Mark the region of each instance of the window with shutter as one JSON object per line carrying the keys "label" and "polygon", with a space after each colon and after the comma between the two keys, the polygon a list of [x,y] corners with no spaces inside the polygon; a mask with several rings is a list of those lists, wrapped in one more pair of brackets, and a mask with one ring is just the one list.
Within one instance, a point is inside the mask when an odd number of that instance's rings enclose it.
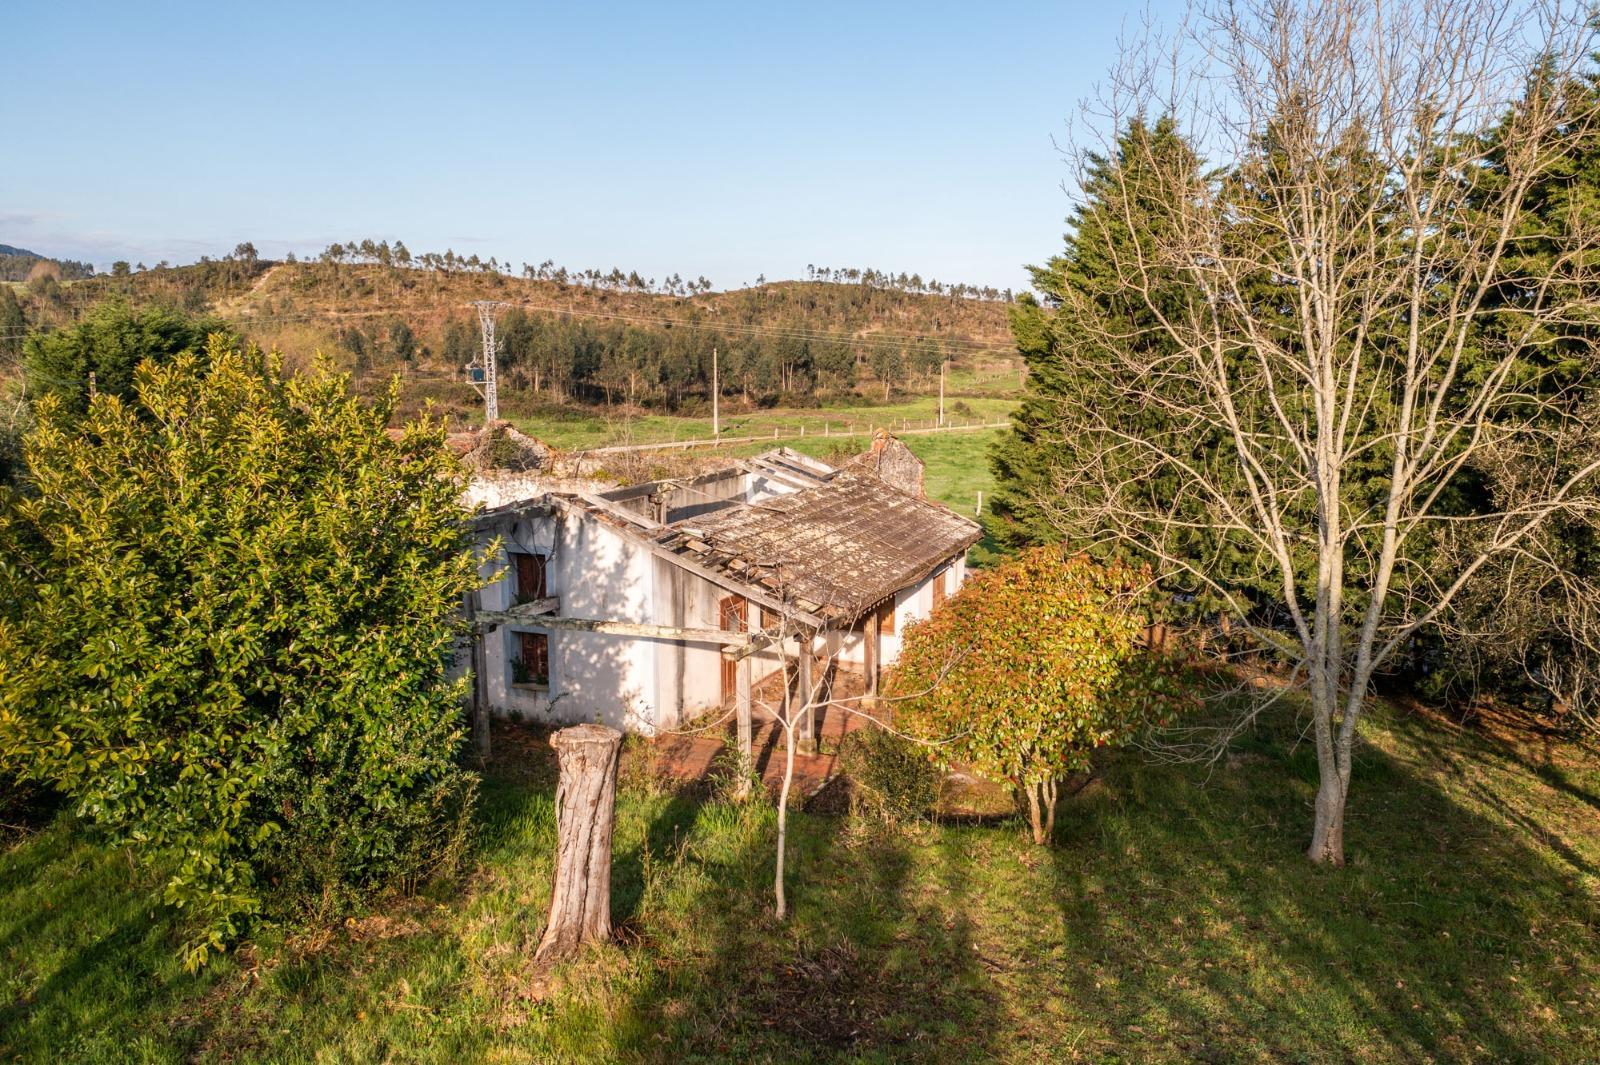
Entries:
{"label": "window with shutter", "polygon": [[549,676],[548,633],[517,633],[519,644],[519,673],[518,682],[539,685],[549,685]]}
{"label": "window with shutter", "polygon": [[520,604],[547,597],[546,557],[542,555],[523,553],[517,553],[512,556],[515,569],[517,599]]}

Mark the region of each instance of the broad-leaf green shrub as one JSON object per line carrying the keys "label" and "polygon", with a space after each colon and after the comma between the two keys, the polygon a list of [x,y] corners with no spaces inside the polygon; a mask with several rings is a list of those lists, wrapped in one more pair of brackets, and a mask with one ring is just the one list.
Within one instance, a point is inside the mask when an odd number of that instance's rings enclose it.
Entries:
{"label": "broad-leaf green shrub", "polygon": [[136,308],[121,300],[112,300],[95,307],[83,320],[54,332],[37,332],[25,338],[23,363],[30,392],[35,397],[54,396],[64,409],[79,416],[86,412],[91,392],[111,394],[131,402],[137,389],[136,370],[145,363],[165,364],[186,353],[203,359],[209,349],[208,338],[217,334],[233,341],[232,332],[220,318],[197,318],[163,307]]}
{"label": "broad-leaf green shrub", "polygon": [[854,786],[852,805],[857,812],[889,824],[901,824],[931,817],[939,798],[943,773],[933,761],[928,747],[880,728],[868,727],[848,732],[839,743],[839,765]]}
{"label": "broad-leaf green shrub", "polygon": [[59,788],[79,814],[170,873],[163,895],[200,918],[185,958],[192,967],[243,931],[250,915],[427,873],[460,829],[475,779],[459,765],[463,682],[447,680],[462,596],[477,579],[458,496],[461,481],[438,424],[418,422],[394,439],[385,430],[394,396],[371,406],[350,395],[348,380],[322,373],[285,380],[268,356],[230,352],[218,338],[207,355],[140,367],[133,402],[101,393],[81,419],[47,398],[24,445],[30,493],[14,495],[0,520],[0,540],[18,601],[0,615],[0,770]]}

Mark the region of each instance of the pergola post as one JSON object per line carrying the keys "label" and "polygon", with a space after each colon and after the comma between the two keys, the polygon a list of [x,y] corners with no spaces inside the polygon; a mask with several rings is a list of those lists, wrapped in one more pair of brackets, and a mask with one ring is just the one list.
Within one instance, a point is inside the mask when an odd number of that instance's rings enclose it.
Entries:
{"label": "pergola post", "polygon": [[815,739],[814,716],[809,705],[811,701],[813,686],[813,634],[803,633],[799,638],[797,689],[797,704],[801,717],[797,727],[797,737],[799,749],[808,753],[815,751]]}
{"label": "pergola post", "polygon": [[747,795],[750,775],[754,772],[753,753],[753,712],[752,679],[754,655],[745,655],[739,660],[737,668],[736,711],[737,748],[740,759],[742,776],[736,790],[740,798]]}
{"label": "pergola post", "polygon": [[881,655],[881,612],[875,608],[867,617],[865,625],[864,665],[865,679],[865,694],[869,700],[874,700],[878,693],[878,689]]}

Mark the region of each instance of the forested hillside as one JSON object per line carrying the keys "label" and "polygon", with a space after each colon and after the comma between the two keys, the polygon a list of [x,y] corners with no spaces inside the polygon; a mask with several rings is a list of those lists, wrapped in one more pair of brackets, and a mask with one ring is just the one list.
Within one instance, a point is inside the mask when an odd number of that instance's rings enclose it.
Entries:
{"label": "forested hillside", "polygon": [[93,275],[93,265],[86,262],[52,259],[29,250],[0,243],[0,282],[11,281],[21,281],[48,273],[61,278],[72,279],[85,278]]}
{"label": "forested hillside", "polygon": [[475,402],[462,370],[482,348],[474,300],[500,301],[497,319],[503,394],[513,407],[581,404],[679,411],[709,404],[713,351],[727,401],[749,407],[877,398],[935,381],[941,361],[972,369],[1012,361],[1007,319],[1010,293],[868,269],[809,267],[813,280],[777,282],[714,292],[708,279],[643,279],[635,272],[572,271],[545,263],[514,274],[506,264],[434,254],[411,255],[402,245],[366,242],[332,246],[315,261],[266,262],[246,243],[227,256],[181,267],[119,268],[66,287],[48,280],[20,291],[27,329],[60,329],[111,298],[221,316],[249,340],[284,351],[291,364],[307,364],[318,351],[369,387],[403,374],[408,402],[429,396],[466,412]]}

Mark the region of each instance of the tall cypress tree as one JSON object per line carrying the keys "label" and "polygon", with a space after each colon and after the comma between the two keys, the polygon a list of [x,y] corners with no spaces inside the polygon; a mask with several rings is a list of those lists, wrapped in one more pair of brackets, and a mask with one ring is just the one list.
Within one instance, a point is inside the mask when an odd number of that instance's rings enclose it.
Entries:
{"label": "tall cypress tree", "polygon": [[[1452,610],[1446,631],[1431,633],[1437,661],[1426,682],[1441,694],[1454,685],[1468,691],[1488,686],[1504,693],[1544,688],[1559,724],[1600,730],[1600,662],[1595,661],[1593,619],[1600,588],[1600,518],[1574,515],[1547,524],[1529,543],[1528,552],[1556,560],[1566,575],[1564,582],[1519,578],[1517,557],[1483,571]],[[1557,82],[1550,70],[1539,70],[1516,107],[1553,106],[1580,118],[1569,126],[1559,161],[1528,190],[1514,246],[1507,251],[1503,280],[1487,302],[1476,351],[1493,353],[1524,329],[1529,301],[1534,297],[1525,278],[1561,274],[1552,266],[1578,239],[1600,232],[1600,131],[1586,120],[1600,94],[1600,75]],[[1542,344],[1532,345],[1513,371],[1529,383],[1551,412],[1552,431],[1532,446],[1474,473],[1481,498],[1489,498],[1547,469],[1570,470],[1600,454],[1600,429],[1580,435],[1558,429],[1562,418],[1575,415],[1590,427],[1600,426],[1600,401],[1591,372],[1592,353],[1600,343],[1600,295],[1576,279],[1545,298],[1563,301],[1568,308],[1560,328],[1542,330]],[[1486,157],[1497,164],[1513,146],[1506,141],[1509,118],[1486,133]],[[1491,171],[1490,178],[1503,174],[1503,162]]]}
{"label": "tall cypress tree", "polygon": [[[1025,295],[1011,311],[1011,330],[1029,369],[1026,397],[990,454],[999,485],[991,513],[991,532],[1003,545],[1014,549],[1061,539],[1050,519],[1051,502],[1064,488],[1061,478],[1079,461],[1071,428],[1073,409],[1113,402],[1087,370],[1101,357],[1092,338],[1079,334],[1070,323],[1089,315],[1107,326],[1107,333],[1149,346],[1154,355],[1165,342],[1144,299],[1121,288],[1115,264],[1162,238],[1160,220],[1147,209],[1142,192],[1164,175],[1185,171],[1201,181],[1201,162],[1168,117],[1150,123],[1134,119],[1118,139],[1115,157],[1092,159],[1079,203],[1071,216],[1064,250],[1041,267],[1029,267],[1040,300]],[[1174,283],[1170,292],[1159,294],[1156,303],[1194,298]],[[1057,316],[1054,311],[1070,301],[1074,314]]]}
{"label": "tall cypress tree", "polygon": [[[1139,468],[1140,456],[1131,448],[1121,460],[1128,465],[1122,476],[1074,481],[1074,472],[1108,460],[1104,447],[1086,447],[1079,430],[1088,416],[1138,432],[1161,404],[1130,406],[1096,369],[1116,361],[1099,348],[1094,336],[1113,338],[1125,348],[1143,348],[1153,364],[1172,350],[1170,337],[1160,326],[1152,305],[1168,314],[1204,295],[1175,279],[1147,300],[1145,294],[1128,292],[1121,278],[1132,258],[1158,259],[1152,248],[1168,238],[1169,220],[1152,204],[1167,182],[1184,179],[1198,190],[1209,183],[1234,196],[1233,177],[1210,174],[1170,117],[1150,122],[1135,119],[1117,139],[1114,156],[1093,158],[1061,252],[1044,266],[1030,268],[1039,299],[1023,298],[1011,312],[1012,333],[1029,369],[1027,395],[991,452],[991,464],[999,483],[991,510],[990,533],[1010,550],[1062,539],[1051,510],[1067,501],[1078,513],[1102,500],[1086,499],[1098,483],[1118,483],[1174,515],[1205,505],[1170,469],[1157,473]],[[1266,608],[1281,600],[1282,585],[1260,568],[1253,546],[1217,532],[1211,522],[1196,520],[1190,534],[1177,522],[1168,548]],[[1195,461],[1215,472],[1227,464],[1210,460],[1225,451],[1225,442],[1197,426],[1193,442]],[[1200,614],[1215,602],[1200,582],[1173,577],[1172,588]],[[1185,398],[1174,393],[1166,409],[1181,412]],[[1149,391],[1171,387],[1158,380],[1149,380]],[[1103,553],[1098,545],[1084,544],[1092,553]]]}
{"label": "tall cypress tree", "polygon": [[0,282],[0,359],[9,363],[15,361],[21,354],[24,336],[27,326],[26,316],[13,288],[8,284]]}

